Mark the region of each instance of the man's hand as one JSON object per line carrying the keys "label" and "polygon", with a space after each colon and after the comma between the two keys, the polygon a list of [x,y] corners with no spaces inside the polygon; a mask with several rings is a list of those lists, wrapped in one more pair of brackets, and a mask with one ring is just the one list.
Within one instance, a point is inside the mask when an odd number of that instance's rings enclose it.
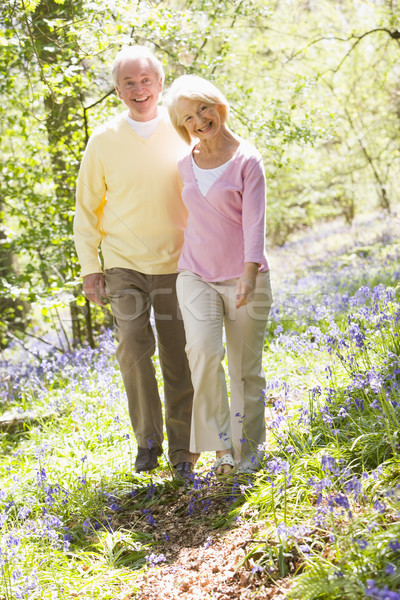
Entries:
{"label": "man's hand", "polygon": [[105,306],[104,298],[106,297],[104,275],[101,272],[87,275],[83,279],[83,290],[88,300],[93,302],[101,306]]}
{"label": "man's hand", "polygon": [[245,267],[244,271],[238,281],[236,291],[236,308],[238,308],[245,305],[252,300],[253,293],[256,285],[256,279],[258,271],[258,263],[245,263]]}

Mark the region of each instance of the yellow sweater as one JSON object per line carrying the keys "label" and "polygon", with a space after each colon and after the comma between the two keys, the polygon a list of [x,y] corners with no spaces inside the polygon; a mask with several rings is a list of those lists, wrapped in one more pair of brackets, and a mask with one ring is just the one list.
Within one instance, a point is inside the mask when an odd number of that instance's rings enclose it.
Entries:
{"label": "yellow sweater", "polygon": [[144,139],[133,131],[126,120],[126,111],[94,131],[84,154],[78,178],[74,230],[75,243],[82,270],[82,276],[103,271],[98,253],[100,245],[105,269],[116,267],[129,268],[147,274],[166,274],[175,272],[183,243],[183,234],[187,218],[187,213],[180,196],[182,184],[177,171],[177,160],[187,148],[172,126],[167,115],[163,111],[157,129],[150,138]]}

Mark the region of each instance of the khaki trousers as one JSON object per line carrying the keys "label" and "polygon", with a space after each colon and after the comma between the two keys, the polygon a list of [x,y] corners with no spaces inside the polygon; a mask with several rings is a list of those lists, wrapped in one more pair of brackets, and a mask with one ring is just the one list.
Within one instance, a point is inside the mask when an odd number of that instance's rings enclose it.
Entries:
{"label": "khaki trousers", "polygon": [[117,356],[128,400],[130,418],[138,446],[146,448],[156,444],[161,446],[163,441],[163,429],[162,406],[158,388],[153,358],[156,348],[155,336],[150,319],[151,308],[153,308],[160,362],[164,384],[165,423],[168,442],[169,458],[173,466],[180,462],[196,462],[189,451],[190,429],[193,393],[189,367],[185,350],[185,337],[183,324],[176,296],[176,274],[164,275],[146,275],[133,270],[122,268],[112,268],[105,271],[106,292],[111,304],[118,343]]}
{"label": "khaki trousers", "polygon": [[[179,274],[177,282],[177,294],[184,321],[187,342],[186,346],[192,377],[194,392],[190,448],[192,452],[229,449],[233,446],[235,459],[241,467],[257,467],[262,453],[257,447],[265,441],[265,409],[262,392],[265,386],[265,378],[262,367],[262,357],[266,323],[272,302],[272,297],[269,272],[258,273],[255,293],[252,302],[238,309],[234,308],[237,279],[215,283],[206,282],[196,275],[188,271],[184,271]],[[230,388],[230,406],[225,374],[222,362],[224,357],[223,326],[225,328]]]}

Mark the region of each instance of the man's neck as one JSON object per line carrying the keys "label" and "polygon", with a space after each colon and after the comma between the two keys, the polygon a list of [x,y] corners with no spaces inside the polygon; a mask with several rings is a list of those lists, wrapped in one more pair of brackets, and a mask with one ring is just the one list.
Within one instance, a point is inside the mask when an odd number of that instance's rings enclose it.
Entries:
{"label": "man's neck", "polygon": [[133,114],[129,111],[128,115],[130,119],[138,123],[145,123],[150,121],[154,121],[159,115],[159,108],[160,107],[156,106],[154,111],[153,111],[148,115],[141,117],[141,115]]}

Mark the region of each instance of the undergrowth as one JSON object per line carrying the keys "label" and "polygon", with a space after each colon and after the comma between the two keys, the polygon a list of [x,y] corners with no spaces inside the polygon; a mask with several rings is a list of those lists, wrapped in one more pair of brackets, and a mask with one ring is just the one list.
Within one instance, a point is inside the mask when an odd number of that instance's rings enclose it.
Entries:
{"label": "undergrowth", "polygon": [[275,292],[275,304],[268,328],[264,361],[267,383],[264,395],[268,431],[263,468],[254,476],[236,476],[220,485],[210,473],[210,456],[202,455],[191,487],[174,480],[165,452],[159,470],[152,474],[134,474],[135,445],[130,426],[122,383],[114,357],[115,343],[111,331],[104,332],[95,351],[86,347],[64,355],[32,346],[27,354],[10,349],[1,364],[1,413],[37,412],[37,419],[18,433],[1,433],[0,490],[0,576],[2,600],[74,598],[112,600],[128,582],[132,595],[141,593],[134,585],[139,573],[174,559],[159,551],[170,534],[168,518],[185,517],[188,528],[205,521],[217,531],[248,521],[257,522],[257,530],[237,570],[247,563],[268,588],[290,576],[291,586],[287,597],[300,600],[360,600],[365,599],[400,600],[400,392],[400,322],[399,249],[395,239],[380,239],[369,245],[343,249],[306,269],[307,273],[290,277]]}

